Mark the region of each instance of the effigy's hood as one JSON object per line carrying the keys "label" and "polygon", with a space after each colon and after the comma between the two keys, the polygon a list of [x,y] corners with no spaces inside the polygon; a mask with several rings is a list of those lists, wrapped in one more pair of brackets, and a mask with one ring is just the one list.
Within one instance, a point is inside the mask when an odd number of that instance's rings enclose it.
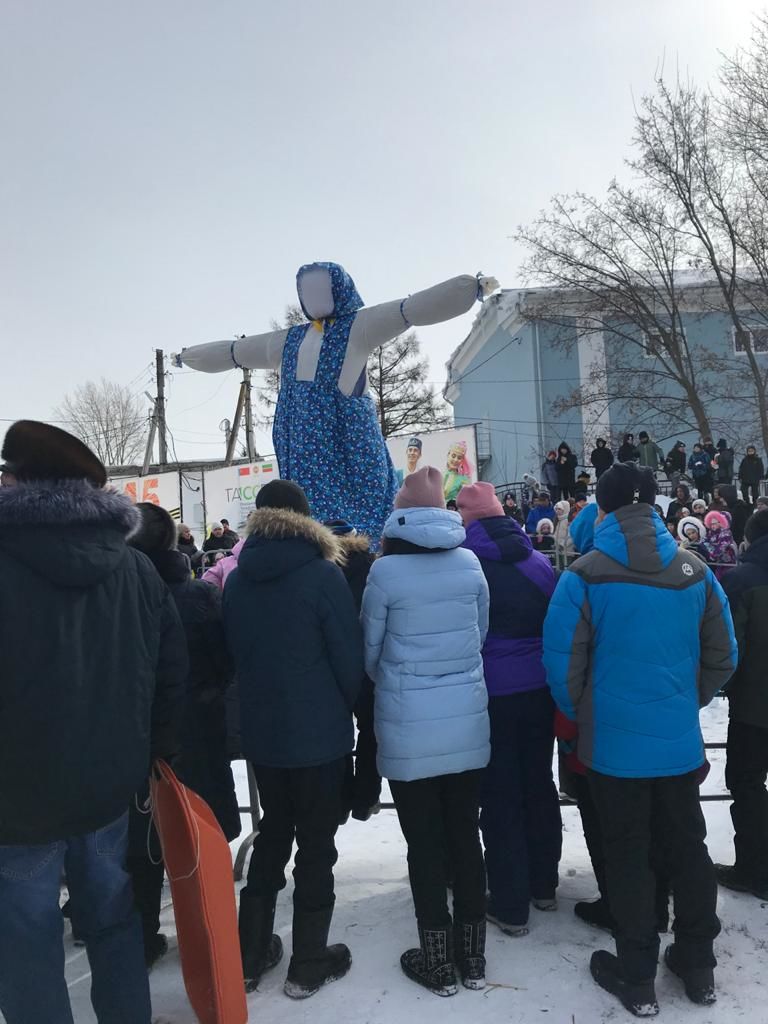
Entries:
{"label": "effigy's hood", "polygon": [[361,308],[364,304],[350,275],[338,264],[330,262],[316,262],[311,264],[304,265],[297,271],[297,293],[302,310],[309,320],[322,320],[352,313]]}

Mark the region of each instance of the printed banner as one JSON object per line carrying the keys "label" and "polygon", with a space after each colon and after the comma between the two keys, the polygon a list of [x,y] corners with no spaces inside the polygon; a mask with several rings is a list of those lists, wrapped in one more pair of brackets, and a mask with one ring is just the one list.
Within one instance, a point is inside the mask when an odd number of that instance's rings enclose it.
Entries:
{"label": "printed banner", "polygon": [[434,430],[387,438],[387,444],[401,485],[407,475],[427,465],[439,469],[442,473],[446,501],[455,500],[462,485],[477,482],[476,434],[475,425]]}
{"label": "printed banner", "polygon": [[232,529],[238,532],[243,528],[250,512],[254,509],[256,496],[261,488],[271,480],[279,478],[277,461],[273,458],[263,460],[247,465],[226,467],[218,470],[206,471],[204,475],[206,520],[208,524],[214,521],[220,521],[222,517],[228,520]]}
{"label": "printed banner", "polygon": [[129,497],[133,503],[144,502],[150,502],[164,508],[176,519],[180,519],[180,492],[179,475],[176,471],[157,474],[150,474],[140,477],[120,477],[110,478],[109,484],[119,492]]}

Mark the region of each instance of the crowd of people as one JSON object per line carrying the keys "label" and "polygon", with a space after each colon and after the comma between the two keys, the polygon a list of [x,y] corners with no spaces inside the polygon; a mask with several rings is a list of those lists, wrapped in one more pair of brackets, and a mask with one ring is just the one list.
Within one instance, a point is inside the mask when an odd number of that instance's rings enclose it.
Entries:
{"label": "crowd of people", "polygon": [[[134,505],[108,488],[105,468],[83,443],[53,426],[21,420],[6,433],[0,470],[0,637],[4,659],[0,699],[0,1009],[9,1024],[72,1024],[62,951],[61,883],[66,876],[73,933],[88,949],[96,1018],[150,1024],[148,969],[167,948],[159,929],[162,853],[147,810],[148,777],[159,756],[208,802],[229,840],[240,832],[227,717],[234,684],[238,707],[238,750],[253,768],[263,813],[239,903],[240,946],[246,988],[251,992],[284,955],[273,919],[295,844],[292,946],[284,992],[301,1000],[350,971],[349,947],[331,941],[337,830],[350,814],[363,821],[378,810],[383,777],[388,780],[404,839],[419,942],[400,957],[404,975],[442,997],[485,987],[487,924],[519,939],[531,929],[530,914],[555,912],[562,847],[561,811],[552,764],[556,736],[560,753],[559,787],[577,802],[601,898],[574,908],[583,922],[612,931],[617,951],[597,950],[589,963],[594,980],[636,1016],[655,1016],[657,960],[673,901],[674,935],[663,961],[695,1004],[715,1002],[716,886],[768,897],[767,694],[764,679],[768,582],[768,507],[744,511],[723,483],[712,507],[699,508],[682,486],[665,520],[659,514],[652,454],[617,462],[602,451],[595,502],[571,484],[576,459],[566,444],[552,454],[558,495],[541,491],[526,516],[511,494],[500,500],[489,483],[464,484],[448,510],[441,471],[426,465],[405,477],[380,538],[363,537],[348,521],[316,522],[304,491],[290,480],[274,480],[260,490],[241,538],[219,521],[202,547],[226,553],[199,579],[194,578],[195,540],[157,505]],[[723,689],[730,700],[727,782],[733,798],[735,863],[715,866],[709,857],[698,789],[707,768],[698,712]],[[566,545],[574,558],[561,574],[553,567],[549,543]],[[745,519],[738,563],[735,548],[736,512]]]}

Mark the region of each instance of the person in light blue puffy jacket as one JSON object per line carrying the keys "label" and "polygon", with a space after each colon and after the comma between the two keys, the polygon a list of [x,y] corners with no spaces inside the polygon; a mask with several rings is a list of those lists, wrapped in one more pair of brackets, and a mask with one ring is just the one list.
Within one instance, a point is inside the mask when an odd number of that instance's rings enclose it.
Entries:
{"label": "person in light blue puffy jacket", "polygon": [[[374,680],[379,772],[388,779],[408,848],[409,871],[421,946],[402,955],[401,964],[407,976],[440,995],[453,995],[457,989],[455,962],[466,988],[480,989],[485,985],[485,870],[479,834],[479,805],[482,774],[490,759],[490,732],[482,656],[489,618],[489,589],[477,557],[462,546],[466,535],[459,515],[445,509],[441,473],[431,466],[407,476],[384,530],[383,554],[370,571],[362,608],[367,674]],[[452,923],[447,900],[446,854],[453,870],[454,918]]]}

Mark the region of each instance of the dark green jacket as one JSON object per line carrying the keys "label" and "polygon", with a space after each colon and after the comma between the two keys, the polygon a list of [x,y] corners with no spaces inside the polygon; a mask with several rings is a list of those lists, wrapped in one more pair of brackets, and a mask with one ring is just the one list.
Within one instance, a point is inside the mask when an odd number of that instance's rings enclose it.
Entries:
{"label": "dark green jacket", "polygon": [[737,670],[726,688],[730,706],[730,717],[736,721],[768,729],[768,536],[757,539],[746,551],[739,566],[725,574],[722,583],[730,602],[739,650],[739,662]]}

